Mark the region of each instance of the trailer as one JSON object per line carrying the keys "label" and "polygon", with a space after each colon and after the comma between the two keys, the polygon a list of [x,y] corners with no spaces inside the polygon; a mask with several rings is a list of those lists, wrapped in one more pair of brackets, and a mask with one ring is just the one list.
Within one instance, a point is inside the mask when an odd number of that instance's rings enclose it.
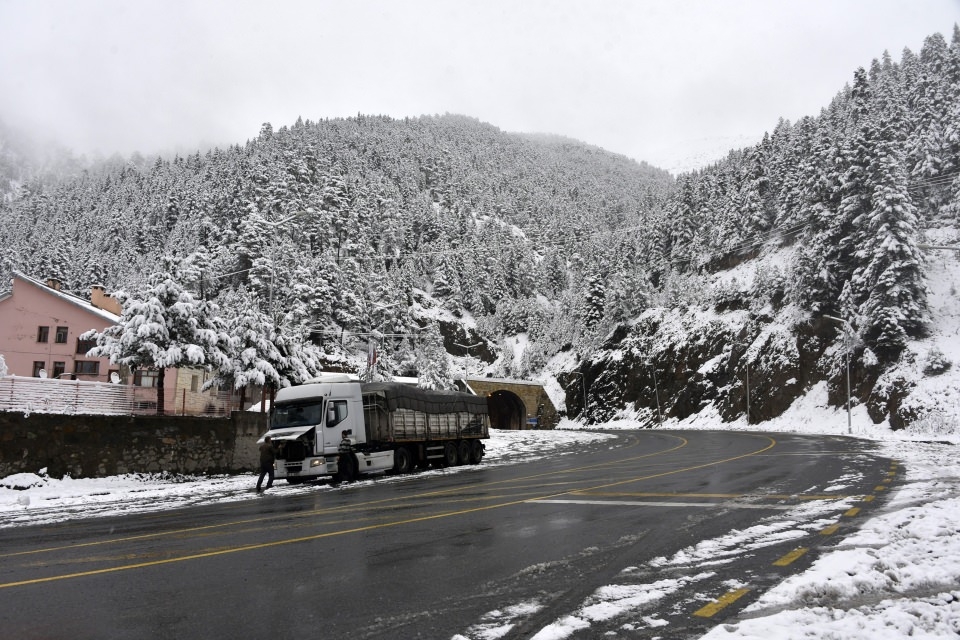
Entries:
{"label": "trailer", "polygon": [[486,398],[455,391],[429,391],[398,383],[358,383],[345,376],[324,376],[315,382],[279,390],[271,410],[269,429],[258,442],[270,436],[276,452],[275,475],[293,484],[328,477],[350,481],[365,473],[385,472],[408,473],[417,468],[480,464],[485,452],[483,440],[489,437],[489,412]]}

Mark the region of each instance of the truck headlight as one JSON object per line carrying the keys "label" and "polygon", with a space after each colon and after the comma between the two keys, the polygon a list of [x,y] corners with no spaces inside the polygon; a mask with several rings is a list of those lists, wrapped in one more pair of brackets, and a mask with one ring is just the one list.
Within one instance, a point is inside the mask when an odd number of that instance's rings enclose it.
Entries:
{"label": "truck headlight", "polygon": [[311,469],[312,468],[325,465],[325,461],[324,458],[315,458],[311,460],[310,465]]}

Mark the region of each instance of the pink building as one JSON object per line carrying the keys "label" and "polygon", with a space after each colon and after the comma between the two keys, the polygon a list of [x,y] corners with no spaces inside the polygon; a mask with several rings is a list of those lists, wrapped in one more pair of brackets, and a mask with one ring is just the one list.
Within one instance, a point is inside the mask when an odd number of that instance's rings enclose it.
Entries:
{"label": "pink building", "polygon": [[110,364],[107,358],[88,358],[85,353],[95,345],[92,341],[81,340],[79,336],[92,328],[100,331],[119,321],[120,305],[99,286],[93,287],[90,301],[62,291],[58,281],[51,279],[44,283],[14,271],[12,292],[0,297],[0,354],[4,357],[9,374],[20,376],[60,378],[73,378],[90,381],[109,382],[111,373],[120,374],[119,366]]}
{"label": "pink building", "polygon": [[[134,387],[136,406],[146,411],[156,406],[158,374],[156,370],[142,369],[131,372],[117,364],[111,364],[108,358],[93,358],[86,355],[96,342],[80,339],[81,335],[90,330],[102,331],[120,321],[121,305],[100,286],[92,286],[90,300],[62,291],[59,282],[52,279],[43,282],[14,271],[12,292],[0,297],[0,354],[4,359],[9,375],[38,378],[69,379],[93,382],[117,382]],[[230,392],[220,393],[215,389],[203,391],[203,385],[212,374],[201,368],[171,368],[166,371],[164,388],[165,408],[168,413],[193,414],[227,414],[235,403]]]}

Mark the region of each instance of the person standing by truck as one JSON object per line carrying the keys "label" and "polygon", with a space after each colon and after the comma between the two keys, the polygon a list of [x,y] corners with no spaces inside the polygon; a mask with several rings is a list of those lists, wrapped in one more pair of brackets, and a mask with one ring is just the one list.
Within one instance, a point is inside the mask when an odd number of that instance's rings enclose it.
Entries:
{"label": "person standing by truck", "polygon": [[269,476],[266,489],[271,488],[274,480],[274,466],[276,455],[270,436],[266,436],[259,448],[260,456],[260,473],[256,488],[258,493],[262,492],[261,486],[265,476]]}

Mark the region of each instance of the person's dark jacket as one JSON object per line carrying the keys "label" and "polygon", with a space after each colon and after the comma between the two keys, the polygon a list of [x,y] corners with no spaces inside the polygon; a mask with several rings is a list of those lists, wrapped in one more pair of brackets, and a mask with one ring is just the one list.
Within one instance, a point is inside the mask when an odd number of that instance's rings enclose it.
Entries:
{"label": "person's dark jacket", "polygon": [[272,466],[275,460],[275,451],[271,442],[265,442],[259,446],[260,456],[260,463],[261,467]]}

